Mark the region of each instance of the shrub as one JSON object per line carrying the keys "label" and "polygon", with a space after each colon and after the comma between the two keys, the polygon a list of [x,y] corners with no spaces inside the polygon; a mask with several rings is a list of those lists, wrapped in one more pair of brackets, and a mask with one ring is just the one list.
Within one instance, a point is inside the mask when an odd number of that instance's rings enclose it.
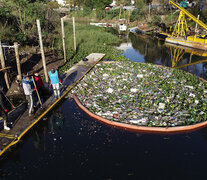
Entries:
{"label": "shrub", "polygon": [[[124,60],[125,58],[124,57],[119,55],[120,52],[113,47],[113,46],[117,45],[120,41],[118,37],[107,32],[102,28],[94,26],[86,25],[78,25],[77,23],[76,30],[76,34],[77,38],[76,44],[77,42],[77,48],[76,52],[74,51],[73,44],[73,39],[72,24],[67,24],[65,30],[65,34],[67,34],[66,40],[67,56],[68,61],[66,64],[60,71],[63,72],[70,68],[71,65],[79,61],[91,53],[102,53],[106,54],[106,59],[120,60]],[[61,37],[57,37],[56,45],[58,53],[62,56],[63,55],[62,46],[62,42]]]}
{"label": "shrub", "polygon": [[92,9],[88,7],[84,7],[83,10],[83,14],[84,18],[85,16],[89,16],[92,12]]}
{"label": "shrub", "polygon": [[161,20],[160,16],[154,15],[152,19],[152,24],[156,26],[161,22]]}

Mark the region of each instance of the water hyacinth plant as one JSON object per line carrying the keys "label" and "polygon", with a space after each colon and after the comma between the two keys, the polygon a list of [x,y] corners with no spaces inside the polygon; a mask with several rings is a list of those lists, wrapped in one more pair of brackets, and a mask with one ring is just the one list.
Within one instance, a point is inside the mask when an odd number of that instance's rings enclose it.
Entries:
{"label": "water hyacinth plant", "polygon": [[81,103],[93,113],[109,120],[145,126],[157,126],[161,127],[187,125],[198,123],[207,120],[207,83],[203,80],[193,75],[177,69],[168,68],[151,64],[131,62],[126,62],[119,62],[107,64],[97,64],[93,70],[87,75],[84,78],[72,92],[76,93]]}

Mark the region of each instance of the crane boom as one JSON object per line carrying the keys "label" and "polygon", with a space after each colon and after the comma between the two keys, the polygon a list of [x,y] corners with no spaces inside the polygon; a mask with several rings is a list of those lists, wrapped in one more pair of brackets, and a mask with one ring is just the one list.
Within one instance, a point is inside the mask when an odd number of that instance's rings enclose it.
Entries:
{"label": "crane boom", "polygon": [[185,14],[191,19],[201,26],[203,28],[206,30],[207,30],[207,25],[203,23],[203,22],[198,19],[193,15],[189,12],[176,3],[171,0],[169,0],[169,4],[171,4],[176,7]]}

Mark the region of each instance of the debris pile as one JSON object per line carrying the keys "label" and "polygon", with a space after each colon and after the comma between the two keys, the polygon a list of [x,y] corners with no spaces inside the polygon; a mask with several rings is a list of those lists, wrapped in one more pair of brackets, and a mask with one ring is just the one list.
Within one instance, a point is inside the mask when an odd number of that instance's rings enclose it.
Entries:
{"label": "debris pile", "polygon": [[197,123],[207,120],[207,83],[203,80],[191,74],[185,72],[181,70],[164,67],[151,64],[131,62],[116,62],[118,63],[103,64],[99,64],[87,75],[84,78],[76,87],[72,93],[76,93],[81,103],[93,113],[106,119],[119,122],[144,126],[159,126],[159,127],[188,125]]}

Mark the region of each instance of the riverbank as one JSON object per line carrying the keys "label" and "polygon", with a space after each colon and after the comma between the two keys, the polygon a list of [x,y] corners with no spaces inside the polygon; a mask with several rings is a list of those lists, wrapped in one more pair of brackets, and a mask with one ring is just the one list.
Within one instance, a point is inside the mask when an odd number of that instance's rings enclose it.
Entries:
{"label": "riverbank", "polygon": [[[72,66],[71,65],[82,59],[89,54],[94,52],[106,54],[105,59],[112,60],[116,60],[118,61],[127,59],[124,56],[120,55],[120,51],[114,47],[118,45],[122,42],[121,41],[118,36],[118,35],[110,33],[110,29],[108,32],[108,29],[101,27],[92,26],[87,24],[84,24],[76,23],[76,50],[74,49],[73,32],[73,27],[71,23],[67,23],[65,27],[66,40],[66,51],[67,61],[64,67],[60,68],[60,73],[64,73],[68,69]],[[62,40],[60,36],[56,39],[55,45],[57,54],[61,56],[63,56],[62,45]]]}

